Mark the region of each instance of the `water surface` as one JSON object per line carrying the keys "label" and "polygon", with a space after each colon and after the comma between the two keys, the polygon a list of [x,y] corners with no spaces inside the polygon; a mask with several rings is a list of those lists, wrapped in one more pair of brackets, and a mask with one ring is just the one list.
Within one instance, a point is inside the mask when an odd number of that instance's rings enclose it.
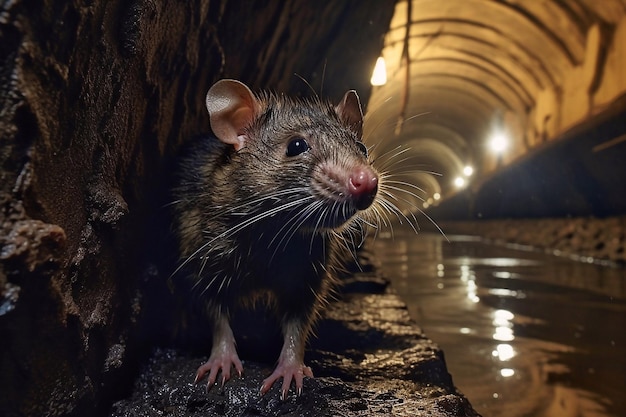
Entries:
{"label": "water surface", "polygon": [[373,246],[386,274],[408,306],[411,316],[444,351],[447,365],[455,384],[468,398],[476,410],[486,416],[542,416],[618,417],[626,415],[626,269],[577,261],[538,252],[488,244],[470,236],[448,236],[449,243],[440,235],[421,233],[396,228],[393,233],[376,237]]}

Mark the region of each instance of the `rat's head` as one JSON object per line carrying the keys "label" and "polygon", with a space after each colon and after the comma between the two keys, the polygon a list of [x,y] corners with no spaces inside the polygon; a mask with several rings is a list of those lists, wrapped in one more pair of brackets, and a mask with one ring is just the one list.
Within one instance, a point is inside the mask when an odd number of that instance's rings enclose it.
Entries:
{"label": "rat's head", "polygon": [[252,206],[253,201],[265,210],[270,205],[283,208],[280,213],[287,214],[297,227],[311,227],[315,229],[336,229],[347,223],[358,212],[369,208],[377,197],[379,176],[368,161],[367,149],[361,141],[363,116],[358,96],[355,91],[348,91],[337,106],[316,99],[298,100],[268,94],[258,98],[244,84],[234,80],[220,80],[208,91],[206,102],[213,132],[221,141],[235,147],[230,163],[235,164],[238,178],[243,178],[241,190]]}

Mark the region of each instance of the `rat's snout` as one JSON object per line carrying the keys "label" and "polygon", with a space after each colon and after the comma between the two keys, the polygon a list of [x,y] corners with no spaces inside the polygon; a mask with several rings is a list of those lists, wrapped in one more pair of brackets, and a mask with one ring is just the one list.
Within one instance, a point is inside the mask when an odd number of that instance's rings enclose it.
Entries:
{"label": "rat's snout", "polygon": [[376,196],[378,188],[378,175],[370,168],[366,166],[362,166],[354,169],[350,174],[348,188],[358,210],[363,210],[368,208],[374,200]]}

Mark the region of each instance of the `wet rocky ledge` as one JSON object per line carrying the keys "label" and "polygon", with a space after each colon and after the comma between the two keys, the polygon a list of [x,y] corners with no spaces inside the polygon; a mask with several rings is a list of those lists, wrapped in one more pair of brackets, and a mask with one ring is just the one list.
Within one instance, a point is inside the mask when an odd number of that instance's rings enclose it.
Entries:
{"label": "wet rocky ledge", "polygon": [[498,244],[513,244],[524,245],[556,255],[568,257],[576,260],[588,262],[607,262],[626,267],[626,216],[615,216],[606,218],[584,217],[527,219],[502,219],[463,221],[443,221],[438,224],[447,234],[464,234],[481,236],[486,240]]}
{"label": "wet rocky ledge", "polygon": [[[280,400],[280,384],[275,384],[265,396],[258,395],[262,380],[272,372],[273,361],[257,352],[265,342],[247,328],[248,336],[237,340],[244,367],[243,377],[235,376],[222,387],[217,385],[207,393],[204,383],[192,384],[197,367],[208,357],[190,349],[166,347],[155,348],[134,384],[134,390],[130,396],[114,403],[109,417],[178,416],[425,416],[479,416],[468,401],[455,387],[446,367],[443,353],[435,343],[429,339],[409,316],[406,306],[398,297],[376,267],[372,255],[364,252],[361,269],[347,276],[338,297],[325,308],[306,353],[305,360],[312,369],[316,378],[305,378],[303,394],[297,397],[292,390],[285,401]],[[269,333],[274,341],[264,345],[272,345],[273,355],[277,356],[279,349],[279,333]]]}

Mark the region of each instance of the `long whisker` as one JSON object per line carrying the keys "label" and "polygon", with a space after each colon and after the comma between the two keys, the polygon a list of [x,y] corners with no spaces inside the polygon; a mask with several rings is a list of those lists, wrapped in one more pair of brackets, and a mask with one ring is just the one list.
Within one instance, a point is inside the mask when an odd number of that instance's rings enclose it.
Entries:
{"label": "long whisker", "polygon": [[439,172],[430,170],[420,169],[421,167],[417,165],[402,165],[402,170],[398,170],[394,173],[385,172],[385,176],[390,178],[397,177],[408,176],[414,174],[429,174],[434,176],[443,177],[443,174]]}
{"label": "long whisker", "polygon": [[329,212],[328,208],[324,208],[324,209],[318,218],[318,219],[314,226],[314,231],[311,235],[311,238],[309,246],[309,253],[312,253],[313,249],[314,241],[316,235],[315,231],[316,232],[320,226],[320,224],[327,219],[328,213]]}
{"label": "long whisker", "polygon": [[[372,161],[372,165],[380,164],[384,164],[378,168],[382,171],[387,171],[388,165],[386,164],[392,163],[393,159],[398,157],[409,151],[412,148],[408,148],[401,149],[402,145],[401,145],[389,150],[382,154],[375,157]],[[393,152],[397,152],[393,154]]]}
{"label": "long whisker", "polygon": [[[376,221],[375,223],[378,224],[382,223],[383,227],[388,227],[392,236],[394,235],[394,230],[392,225],[391,220],[388,216],[387,212],[383,210],[379,202],[378,204],[373,205],[369,213],[375,217]],[[378,235],[379,227],[376,227],[376,233],[374,237],[375,239]]]}
{"label": "long whisker", "polygon": [[[350,255],[352,259],[357,266],[362,271],[361,266],[358,260],[356,253],[356,248],[355,244],[353,240],[353,233],[348,233],[344,234],[336,234],[340,243],[344,246],[346,250]],[[350,238],[351,242],[348,242],[347,238]]]}
{"label": "long whisker", "polygon": [[[371,137],[376,131],[382,127],[390,128],[396,125],[397,121],[393,115],[389,117],[385,118],[378,122],[368,133],[367,138]],[[427,115],[431,113],[430,111],[425,111],[427,112],[420,113],[403,119],[403,124],[414,119]],[[368,113],[365,119],[367,120],[371,119],[373,113]],[[390,101],[394,97],[388,97],[383,103]],[[381,106],[377,108],[383,108]]]}
{"label": "long whisker", "polygon": [[373,164],[378,167],[379,170],[383,172],[389,172],[391,167],[394,167],[395,174],[406,172],[422,172],[431,173],[431,171],[425,169],[428,165],[418,160],[415,162],[410,162],[418,159],[417,155],[405,154],[411,150],[411,148],[405,148],[391,155],[389,153],[396,151],[399,147],[393,149],[374,159]]}
{"label": "long whisker", "polygon": [[397,184],[398,186],[402,186],[406,187],[410,189],[413,189],[422,193],[426,194],[426,191],[420,187],[416,185],[409,182],[404,181],[390,180],[386,178],[385,178],[384,182],[384,186],[386,186],[389,184]]}
{"label": "long whisker", "polygon": [[[425,217],[434,225],[442,236],[449,242],[449,240],[443,231],[431,217],[426,214],[423,210],[414,204],[407,200],[393,195],[385,190],[381,190],[384,194],[396,200],[402,201],[406,203]],[[412,226],[411,222],[406,217],[398,208],[389,201],[385,199],[382,200],[385,201],[393,207],[397,217],[399,212],[407,221]],[[396,189],[409,194],[416,197],[418,197],[414,194],[403,189]],[[412,212],[410,213],[417,225],[417,220]],[[414,227],[413,230],[417,232]]]}
{"label": "long whisker", "polygon": [[304,187],[298,187],[286,190],[281,190],[274,192],[270,194],[264,195],[258,198],[254,198],[247,200],[243,201],[242,203],[227,210],[226,213],[233,213],[245,207],[250,206],[255,206],[269,200],[279,200],[278,197],[283,197],[292,194],[296,195],[308,190]]}
{"label": "long whisker", "polygon": [[263,219],[274,215],[280,212],[297,206],[308,200],[313,199],[313,196],[307,196],[296,200],[291,201],[258,214],[244,220],[234,227],[214,237],[203,244],[183,261],[170,276],[172,276],[176,274],[201,252],[207,248],[217,240],[221,239],[238,232]]}
{"label": "long whisker", "polygon": [[[383,207],[391,213],[395,214],[398,219],[402,224],[402,219],[405,219],[408,224],[409,224],[416,234],[418,233],[418,229],[402,211],[394,204],[387,198],[381,197],[380,202],[381,206]],[[388,193],[385,193],[391,197],[396,199],[398,198]],[[413,215],[412,216],[417,225],[417,221]]]}
{"label": "long whisker", "polygon": [[[285,249],[290,241],[293,237],[296,232],[301,228],[304,223],[308,220],[318,211],[319,207],[323,207],[324,202],[320,201],[315,201],[307,206],[301,213],[299,216],[295,217],[288,222],[279,232],[276,237],[280,234],[283,229],[291,223],[290,227],[286,231],[283,236],[277,244],[272,256],[272,258],[275,256],[281,246]],[[315,230],[313,234],[315,236]],[[272,242],[275,240],[273,238]]]}
{"label": "long whisker", "polygon": [[[405,193],[410,195],[421,201],[424,201],[424,198],[417,195],[417,194],[403,188],[394,186],[389,184],[390,183],[387,183],[383,186],[388,190],[392,190]],[[417,187],[419,191],[424,191]]]}
{"label": "long whisker", "polygon": [[437,224],[431,217],[426,214],[423,210],[419,209],[420,213],[426,217],[437,229],[446,240],[448,243],[450,242],[448,238],[441,228]]}

